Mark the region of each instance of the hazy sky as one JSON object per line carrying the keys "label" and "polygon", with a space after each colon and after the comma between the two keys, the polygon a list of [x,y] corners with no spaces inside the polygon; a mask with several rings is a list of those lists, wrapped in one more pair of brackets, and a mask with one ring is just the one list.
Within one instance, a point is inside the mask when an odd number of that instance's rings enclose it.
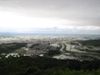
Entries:
{"label": "hazy sky", "polygon": [[0,0],[0,32],[22,32],[20,33],[24,32],[28,33],[33,32],[37,32],[35,31],[42,32],[40,31],[46,32],[44,31],[51,32],[66,33],[70,32],[71,33],[99,33],[100,31],[100,0]]}

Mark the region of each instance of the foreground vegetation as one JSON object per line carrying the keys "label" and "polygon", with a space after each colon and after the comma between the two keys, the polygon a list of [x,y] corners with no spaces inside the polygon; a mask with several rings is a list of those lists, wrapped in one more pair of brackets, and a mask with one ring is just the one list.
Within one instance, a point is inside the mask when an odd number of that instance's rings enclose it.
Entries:
{"label": "foreground vegetation", "polygon": [[89,61],[85,61],[71,60],[59,60],[50,58],[42,57],[35,56],[35,57],[22,56],[20,57],[12,57],[12,56],[8,58],[2,57],[0,60],[0,75],[100,75],[100,60]]}

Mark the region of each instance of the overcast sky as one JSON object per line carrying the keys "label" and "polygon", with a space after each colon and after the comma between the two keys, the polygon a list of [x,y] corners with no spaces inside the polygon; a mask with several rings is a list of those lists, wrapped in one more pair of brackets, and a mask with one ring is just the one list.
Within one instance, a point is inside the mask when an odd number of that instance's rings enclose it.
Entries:
{"label": "overcast sky", "polygon": [[62,33],[66,31],[67,34],[70,30],[73,33],[84,33],[82,32],[89,33],[99,33],[100,31],[100,0],[0,0],[0,32],[25,32],[46,31],[55,31],[62,32]]}

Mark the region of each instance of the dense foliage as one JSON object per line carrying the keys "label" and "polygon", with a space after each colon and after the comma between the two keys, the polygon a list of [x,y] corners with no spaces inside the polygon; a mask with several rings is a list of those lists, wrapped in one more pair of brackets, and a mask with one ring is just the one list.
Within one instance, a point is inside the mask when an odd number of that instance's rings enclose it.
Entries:
{"label": "dense foliage", "polygon": [[16,50],[17,49],[21,48],[22,47],[26,46],[26,43],[9,43],[11,44],[7,43],[9,44],[0,44],[0,54],[3,53],[10,53]]}
{"label": "dense foliage", "polygon": [[100,60],[89,61],[85,61],[71,60],[59,60],[50,58],[42,57],[37,57],[39,56],[34,57],[30,57],[20,56],[22,57],[17,57],[1,58],[0,61],[0,75],[100,75]]}
{"label": "dense foliage", "polygon": [[93,40],[89,40],[83,41],[79,41],[82,45],[89,46],[95,46],[99,47],[100,45],[100,39],[97,39]]}

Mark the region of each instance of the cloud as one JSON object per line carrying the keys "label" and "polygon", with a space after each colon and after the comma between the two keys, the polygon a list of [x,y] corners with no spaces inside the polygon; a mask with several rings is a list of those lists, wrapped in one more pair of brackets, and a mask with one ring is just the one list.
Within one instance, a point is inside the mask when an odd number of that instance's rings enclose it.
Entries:
{"label": "cloud", "polygon": [[[99,33],[100,21],[100,0],[0,0],[0,13],[3,13],[0,16],[2,16],[2,18],[0,18],[0,20],[2,20],[1,24],[0,22],[0,27],[6,29],[11,28],[15,29],[19,28],[24,30],[25,31],[29,31],[29,29],[36,28],[52,28],[56,27],[62,29],[64,28],[69,29],[81,30],[98,31]],[[4,11],[5,13],[5,18],[4,15]],[[4,20],[2,19],[4,16]],[[11,18],[12,20],[12,21],[10,20]],[[2,22],[5,21],[7,22]]]}

